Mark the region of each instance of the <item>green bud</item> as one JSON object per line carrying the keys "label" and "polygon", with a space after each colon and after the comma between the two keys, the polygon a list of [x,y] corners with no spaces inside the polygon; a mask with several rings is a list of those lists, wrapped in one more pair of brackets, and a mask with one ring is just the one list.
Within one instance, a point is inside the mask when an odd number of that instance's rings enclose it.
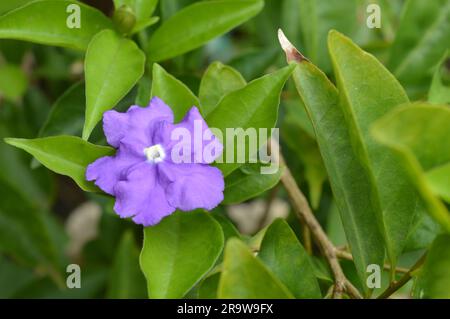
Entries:
{"label": "green bud", "polygon": [[119,31],[124,34],[129,34],[133,29],[136,23],[136,18],[133,10],[130,6],[126,5],[122,5],[121,7],[116,10],[115,11],[113,17],[113,21]]}

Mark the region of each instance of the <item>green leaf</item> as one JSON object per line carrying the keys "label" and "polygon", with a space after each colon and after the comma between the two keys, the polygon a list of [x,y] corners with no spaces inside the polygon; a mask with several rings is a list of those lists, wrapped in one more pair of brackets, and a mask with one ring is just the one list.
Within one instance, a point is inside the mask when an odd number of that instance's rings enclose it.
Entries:
{"label": "green leaf", "polygon": [[438,62],[446,50],[450,48],[449,40],[450,36],[450,3],[445,0],[430,1],[412,0],[408,0],[405,4],[404,10],[395,39],[390,51],[390,57],[388,66],[394,73],[400,81],[409,83],[419,81],[421,77],[431,75],[431,70]]}
{"label": "green leaf", "polygon": [[199,285],[197,295],[199,299],[217,299],[217,291],[220,278],[220,273],[216,273],[212,275],[211,275],[203,280]]}
{"label": "green leaf", "polygon": [[450,252],[449,248],[450,244],[450,235],[447,234],[441,235],[435,239],[427,255],[423,268],[419,270],[417,286],[419,287],[419,295],[421,298],[446,299],[450,299]]}
{"label": "green leaf", "polygon": [[21,97],[22,97],[26,90],[28,85],[28,80],[25,74],[20,67],[12,64],[0,64],[0,96],[12,101],[17,101]]}
{"label": "green leaf", "polygon": [[386,244],[387,252],[392,265],[396,264],[399,255],[403,249],[415,215],[423,212],[423,206],[418,198],[414,187],[408,180],[407,173],[399,160],[398,155],[385,146],[376,142],[370,134],[370,127],[373,123],[398,105],[409,102],[405,92],[398,82],[379,61],[356,46],[351,40],[340,34],[332,31],[329,37],[329,43],[330,53],[340,94],[341,105],[349,126],[349,130],[354,148],[360,161],[366,169],[373,188],[372,199],[378,207],[377,214],[377,220]]}
{"label": "green leaf", "polygon": [[224,261],[218,291],[218,298],[227,299],[279,299],[294,298],[288,290],[266,267],[260,260],[256,258],[245,244],[236,238],[231,238],[226,244]]}
{"label": "green leaf", "polygon": [[70,135],[79,135],[83,126],[85,109],[85,91],[83,82],[78,82],[72,86],[59,97],[53,105],[45,123],[41,128],[38,135],[40,137],[65,134]]}
{"label": "green leaf", "polygon": [[315,138],[315,134],[308,116],[303,106],[299,107],[300,101],[295,101],[297,105],[290,103],[287,106],[283,124],[281,127],[281,133],[282,139],[295,153],[297,157],[303,165],[304,169],[304,177],[308,183],[309,191],[309,196],[312,208],[316,209],[319,207],[323,184],[327,179],[327,175],[319,149]]}
{"label": "green leaf", "polygon": [[[279,167],[275,173],[267,174],[260,173],[260,169],[263,165],[259,163],[254,164],[246,164],[239,169],[236,170],[226,177],[225,181],[224,198],[222,204],[232,204],[239,203],[254,197],[274,187],[279,181],[283,172],[283,168]],[[241,168],[253,166],[253,169],[249,171]]]}
{"label": "green leaf", "polygon": [[86,167],[100,157],[111,155],[115,152],[113,148],[95,145],[87,142],[75,136],[55,136],[33,139],[5,138],[5,142],[11,145],[24,150],[32,155],[42,164],[49,169],[57,173],[71,177],[78,185],[82,189],[86,191],[97,192],[100,190],[92,183],[85,180],[85,175]]}
{"label": "green leaf", "polygon": [[[7,39],[16,39],[45,44],[73,48],[82,50],[86,49],[91,39],[95,34],[104,29],[113,29],[112,22],[98,10],[77,1],[55,0],[46,0],[44,1],[35,1],[7,13],[0,17],[0,38]],[[68,22],[72,22],[77,12],[69,9],[71,4],[79,5],[80,28],[72,28],[68,27]]]}
{"label": "green leaf", "polygon": [[192,106],[197,106],[201,112],[202,108],[197,98],[186,85],[168,73],[158,64],[154,63],[153,66],[153,79],[151,92],[151,96],[161,98],[172,110],[174,114],[174,121],[177,122],[181,120]]}
{"label": "green leaf", "polygon": [[206,213],[200,212],[185,213],[181,212],[177,212],[165,218],[157,225],[144,229],[144,245],[141,253],[140,264],[147,280],[149,298],[181,298],[213,267],[223,248],[223,235],[220,225]]}
{"label": "green leaf", "polygon": [[[236,149],[241,145],[233,142],[232,136],[226,136],[226,128],[241,128],[245,131],[248,129],[256,129],[260,147],[263,147],[262,142],[266,142],[267,136],[260,136],[259,128],[266,128],[270,134],[270,129],[274,127],[277,122],[279,101],[282,88],[293,70],[293,66],[289,66],[268,75],[262,77],[251,82],[241,89],[232,92],[223,97],[213,112],[212,111],[206,119],[209,126],[220,130],[222,133],[224,149],[224,159],[226,159],[227,148],[231,149],[234,145],[234,155],[237,154]],[[244,163],[237,163],[236,160],[231,163],[218,163],[217,165],[221,170],[225,177]],[[248,137],[245,142],[246,158],[256,154],[251,154],[248,145]]]}
{"label": "green leaf", "polygon": [[399,154],[401,161],[408,171],[410,179],[414,184],[427,207],[428,211],[446,230],[450,232],[450,215],[446,207],[434,194],[440,195],[445,199],[450,200],[450,168],[450,141],[448,137],[450,133],[450,110],[448,106],[441,106],[422,104],[417,104],[399,108],[385,116],[374,125],[372,132],[377,140],[387,145]]}
{"label": "green leaf", "polygon": [[108,298],[124,299],[131,298],[145,298],[146,294],[145,279],[139,267],[139,251],[137,247],[131,231],[127,231],[123,235],[121,240],[117,248],[117,252],[115,257],[110,276],[109,287],[107,294]]}
{"label": "green leaf", "polygon": [[239,1],[231,0],[212,0],[197,2],[188,6],[179,11],[160,26],[151,37],[148,48],[149,58],[153,61],[159,61],[168,59],[182,54],[198,47],[210,40],[225,33],[254,16],[261,10],[264,4],[263,0],[243,0]]}
{"label": "green leaf", "polygon": [[215,62],[210,64],[203,76],[200,84],[199,93],[199,98],[202,104],[203,114],[206,117],[215,107],[223,96],[235,90],[243,88],[247,83],[240,73],[230,66],[225,65],[220,62]]}
{"label": "green leaf", "polygon": [[85,67],[86,89],[86,109],[85,124],[83,130],[83,139],[87,140],[95,126],[101,119],[104,112],[114,107],[132,88],[142,76],[144,72],[145,57],[143,53],[133,41],[120,37],[112,31],[106,30],[96,35],[92,40],[86,52]]}
{"label": "green leaf", "polygon": [[430,89],[428,93],[428,100],[430,103],[439,104],[450,103],[450,70],[447,66],[447,64],[450,59],[450,51],[447,51],[437,66],[433,77]]}
{"label": "green leaf", "polygon": [[258,256],[264,263],[281,281],[292,293],[297,298],[303,299],[312,298],[322,298],[319,285],[315,276],[313,267],[307,253],[286,221],[277,218],[268,228],[264,236]]}
{"label": "green leaf", "polygon": [[371,199],[372,190],[371,183],[363,166],[352,146],[351,136],[345,120],[344,112],[339,105],[339,97],[336,89],[323,72],[307,61],[303,61],[298,64],[293,76],[298,91],[303,101],[312,122],[319,147],[328,175],[336,203],[339,210],[345,231],[360,278],[365,282],[367,264],[382,264],[384,259],[385,251],[382,237],[375,222],[377,208]]}

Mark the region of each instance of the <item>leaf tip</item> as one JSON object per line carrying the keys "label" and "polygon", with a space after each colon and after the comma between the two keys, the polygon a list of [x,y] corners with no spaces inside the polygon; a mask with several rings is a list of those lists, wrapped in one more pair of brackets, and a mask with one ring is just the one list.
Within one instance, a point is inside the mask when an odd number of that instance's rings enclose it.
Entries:
{"label": "leaf tip", "polygon": [[304,61],[308,61],[295,47],[288,39],[283,32],[280,27],[278,30],[278,39],[281,46],[286,55],[286,58],[288,62],[295,61],[300,62]]}

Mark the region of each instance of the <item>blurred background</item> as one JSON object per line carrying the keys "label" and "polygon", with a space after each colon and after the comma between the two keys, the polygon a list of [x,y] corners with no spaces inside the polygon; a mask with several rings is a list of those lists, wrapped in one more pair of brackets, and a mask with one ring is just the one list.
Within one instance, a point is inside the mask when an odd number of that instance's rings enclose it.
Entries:
{"label": "blurred background", "polygon": [[[53,173],[41,166],[24,152],[7,145],[0,140],[0,298],[102,298],[106,297],[129,298],[147,298],[145,281],[139,269],[138,259],[142,238],[142,228],[128,221],[119,219],[112,210],[113,198],[82,192],[71,179]],[[405,87],[412,100],[426,100],[433,76],[438,67],[441,82],[448,86],[450,64],[444,49],[449,47],[448,41],[423,61],[419,55],[420,68],[415,68],[415,59],[409,55],[418,45],[416,35],[427,31],[441,16],[438,9],[449,1],[418,1],[416,9],[423,7],[422,15],[415,21],[401,21],[405,11],[405,0],[335,0],[313,1],[291,0],[265,0],[264,10],[254,18],[225,35],[215,39],[200,48],[163,63],[163,67],[197,93],[202,74],[210,63],[218,60],[239,70],[248,81],[286,65],[285,58],[277,39],[277,30],[280,26],[300,51],[333,79],[326,41],[328,30],[336,29],[348,36],[365,50],[372,53],[394,72]],[[0,137],[17,137],[30,138],[62,134],[81,135],[84,116],[83,52],[4,39],[0,43]],[[336,245],[345,245],[346,241],[311,126],[290,80],[283,93],[279,122],[282,151],[298,182],[307,195],[318,218]],[[300,237],[301,232],[287,202],[284,190],[276,186],[260,196],[238,205],[221,206],[214,213],[229,217],[242,234],[252,236],[276,217],[286,217]],[[161,19],[157,24],[136,35],[137,42],[143,47],[153,30],[179,10],[196,1],[188,0],[161,0],[155,13]],[[149,94],[151,66],[147,66],[146,74],[137,86],[117,106],[117,110],[124,110]],[[80,264],[82,271],[82,289],[66,289],[66,266],[71,263]],[[382,27],[371,29],[365,24],[368,16],[366,9],[371,2],[381,5]],[[126,291],[118,290],[114,280],[124,268],[135,278]],[[84,1],[110,16],[114,13],[113,2],[108,0]],[[27,0],[13,0],[0,2],[0,15],[28,2]],[[105,143],[101,127],[97,127],[91,140],[100,144]],[[406,34],[402,43],[395,41],[400,23],[407,24],[402,29]],[[70,118],[61,111],[61,107],[72,109]],[[58,121],[47,122],[50,112]],[[354,272],[350,261],[345,271]]]}

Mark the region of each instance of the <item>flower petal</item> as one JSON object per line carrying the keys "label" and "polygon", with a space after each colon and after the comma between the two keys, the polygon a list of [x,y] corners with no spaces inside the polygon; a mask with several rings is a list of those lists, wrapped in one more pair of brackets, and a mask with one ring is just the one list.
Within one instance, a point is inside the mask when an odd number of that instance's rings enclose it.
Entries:
{"label": "flower petal", "polygon": [[[190,132],[190,137],[188,142],[190,142],[191,158],[190,163],[199,163],[208,164],[213,162],[218,157],[219,157],[223,150],[223,145],[215,135],[211,131],[201,115],[197,107],[193,106],[180,123],[171,126],[171,131],[169,136],[179,136],[184,135],[184,132]],[[170,150],[178,142],[176,141],[171,141],[170,146]],[[176,162],[173,157],[178,155],[176,154],[171,154],[171,158]],[[211,152],[205,150],[208,148]],[[177,132],[174,130],[180,130]]]}
{"label": "flower petal", "polygon": [[224,180],[222,173],[218,168],[202,164],[175,164],[168,162],[163,162],[157,166],[160,173],[159,179],[161,184],[166,185],[165,188],[168,201],[171,206],[187,211],[199,208],[210,210],[217,206],[223,200]]}
{"label": "flower petal", "polygon": [[132,154],[123,147],[117,151],[116,155],[101,157],[87,167],[86,172],[86,179],[89,181],[95,181],[95,185],[105,192],[111,195],[115,195],[114,191],[114,187],[119,180],[125,178],[124,173],[132,166],[143,160],[143,159],[132,155]]}
{"label": "flower petal", "polygon": [[156,176],[156,166],[145,162],[132,167],[127,173],[126,180],[119,181],[116,185],[114,189],[116,196],[116,201],[114,207],[115,212],[122,218],[130,217],[134,216],[133,221],[138,224],[146,226],[155,225],[164,217],[175,211],[175,208],[169,204],[164,190],[158,182]]}
{"label": "flower petal", "polygon": [[153,97],[148,107],[141,107],[134,105],[129,108],[126,113],[122,113],[112,110],[105,112],[103,116],[103,128],[108,144],[114,147],[118,147],[121,140],[125,138],[136,140],[144,144],[149,145],[151,144],[151,137],[153,133],[153,128],[154,124],[160,121],[167,121],[171,123],[173,122],[173,114],[171,109],[162,100],[157,97]]}

